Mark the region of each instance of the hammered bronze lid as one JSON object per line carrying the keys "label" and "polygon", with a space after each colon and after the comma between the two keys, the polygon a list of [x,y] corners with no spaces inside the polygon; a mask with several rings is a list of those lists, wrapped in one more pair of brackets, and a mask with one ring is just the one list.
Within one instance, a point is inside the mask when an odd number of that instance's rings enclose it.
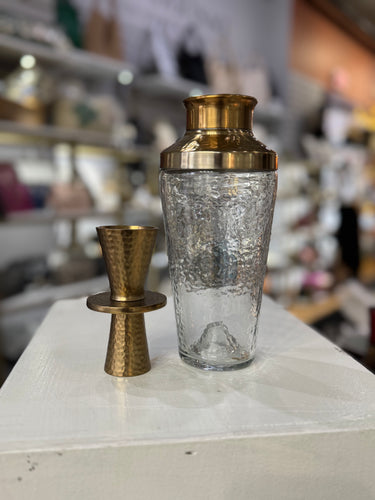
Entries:
{"label": "hammered bronze lid", "polygon": [[218,94],[214,95],[205,95],[187,98],[183,101],[187,111],[187,123],[185,135],[175,143],[161,153],[161,169],[170,170],[221,170],[244,171],[272,171],[277,170],[277,154],[255,139],[252,130],[253,111],[257,101],[254,97],[235,94]]}

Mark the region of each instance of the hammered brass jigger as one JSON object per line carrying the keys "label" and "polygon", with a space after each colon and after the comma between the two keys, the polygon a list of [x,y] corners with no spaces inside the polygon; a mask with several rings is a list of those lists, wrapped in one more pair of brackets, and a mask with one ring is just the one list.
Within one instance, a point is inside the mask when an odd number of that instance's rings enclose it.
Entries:
{"label": "hammered brass jigger", "polygon": [[136,376],[147,372],[151,369],[144,320],[144,313],[160,309],[166,305],[166,297],[162,294],[155,292],[145,291],[144,286],[157,234],[157,228],[145,226],[102,226],[97,228],[98,237],[101,245],[111,290],[90,296],[87,300],[87,307],[93,310],[112,314],[109,340],[105,365],[105,372],[111,375],[121,377]]}

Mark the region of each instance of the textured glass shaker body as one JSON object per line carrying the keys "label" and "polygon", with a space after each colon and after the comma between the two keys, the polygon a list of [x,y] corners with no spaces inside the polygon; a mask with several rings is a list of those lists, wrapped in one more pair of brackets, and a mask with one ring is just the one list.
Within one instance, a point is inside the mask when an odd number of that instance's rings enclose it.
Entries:
{"label": "textured glass shaker body", "polygon": [[247,366],[254,357],[258,323],[277,183],[277,155],[253,138],[251,131],[252,111],[256,101],[248,96],[218,95],[190,98],[185,101],[188,112],[188,131],[182,139],[162,153],[160,180],[160,187],[167,240],[169,269],[173,290],[180,356],[187,363],[204,369],[229,370]]}

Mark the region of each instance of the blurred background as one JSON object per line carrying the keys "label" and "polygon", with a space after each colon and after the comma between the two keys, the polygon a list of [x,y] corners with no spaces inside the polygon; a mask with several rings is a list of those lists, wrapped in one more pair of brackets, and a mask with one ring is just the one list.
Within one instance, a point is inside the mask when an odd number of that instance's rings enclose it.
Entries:
{"label": "blurred background", "polygon": [[250,94],[259,99],[254,118],[254,135],[279,153],[279,185],[265,287],[267,294],[370,368],[374,370],[375,239],[375,3],[371,0],[205,0],[136,0],[0,0],[0,384],[28,344],[52,303],[58,299],[84,296],[107,288],[108,284],[96,237],[95,227],[103,224],[145,224],[159,226],[160,232],[149,275],[149,287],[170,294],[161,207],[158,192],[159,153],[185,131],[185,113],[181,100],[190,95],[221,92]]}

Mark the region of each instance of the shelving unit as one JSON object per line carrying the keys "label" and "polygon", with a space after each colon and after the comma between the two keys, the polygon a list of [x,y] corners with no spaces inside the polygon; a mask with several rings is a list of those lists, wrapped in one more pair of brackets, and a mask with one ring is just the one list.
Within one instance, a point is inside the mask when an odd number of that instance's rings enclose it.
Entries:
{"label": "shelving unit", "polygon": [[59,142],[63,142],[86,145],[90,145],[102,147],[113,147],[113,139],[109,133],[79,129],[74,129],[49,125],[28,125],[8,120],[0,120],[0,133],[6,133],[46,140],[52,143]]}
{"label": "shelving unit", "polygon": [[[125,145],[112,131],[104,132],[82,128],[75,129],[48,124],[42,125],[30,125],[8,120],[0,120],[0,135],[6,142],[13,143],[15,137],[38,147],[42,144],[50,147],[59,143],[68,143],[71,147],[71,160],[73,171],[75,171],[77,145],[104,148],[112,151],[119,162],[123,161],[154,158],[156,153],[149,146]],[[64,50],[0,33],[0,49],[2,58],[18,58],[24,54],[32,54],[42,64],[47,68],[51,68],[83,78],[87,77],[103,80],[116,80],[120,72],[124,70],[135,72],[128,63],[74,48]],[[81,218],[120,217],[120,210],[116,211],[104,212],[93,209],[86,210],[58,211],[48,210],[34,210],[9,215],[0,223],[4,226],[25,226],[29,224],[51,224],[57,221],[68,220],[74,226],[77,220]]]}
{"label": "shelving unit", "polygon": [[[70,72],[79,77],[101,78],[101,80],[116,79],[120,72],[126,70],[134,73],[134,69],[128,63],[74,48],[63,49],[54,47],[4,34],[0,34],[0,50],[2,58],[12,58],[19,57],[25,54],[32,54],[40,62],[60,71]],[[126,147],[118,146],[115,139],[111,133],[84,129],[74,129],[50,125],[29,125],[0,119],[0,134],[13,134],[53,143],[64,142],[74,145],[87,145],[115,149],[119,152],[131,156],[142,156],[150,154],[150,149],[142,147]]]}
{"label": "shelving unit", "polygon": [[135,90],[156,97],[167,97],[173,99],[182,99],[189,96],[210,93],[210,88],[206,85],[179,77],[167,78],[158,74],[152,74],[148,75],[138,75],[135,80],[134,84]]}
{"label": "shelving unit", "polygon": [[[167,98],[181,101],[185,98],[193,95],[208,94],[213,93],[209,86],[190,80],[178,77],[168,78],[158,74],[151,74],[149,75],[138,75],[134,82],[134,88],[139,92],[159,98]],[[278,121],[282,119],[285,109],[283,105],[280,101],[272,100],[265,104],[258,104],[255,110],[254,116],[255,120],[268,121],[276,120]]]}
{"label": "shelving unit", "polygon": [[[182,100],[191,95],[213,93],[208,86],[178,77],[172,79],[159,75],[138,75],[129,64],[73,48],[64,50],[21,39],[11,36],[0,34],[0,47],[1,57],[17,61],[23,54],[32,54],[45,70],[52,70],[56,74],[67,75],[71,74],[86,81],[97,79],[108,82],[115,83],[120,72],[126,70],[133,72],[134,80],[130,86],[135,104],[151,101],[159,106],[161,110],[159,116],[163,117],[166,110],[165,103],[172,108],[177,110],[177,114],[182,118],[181,107]],[[84,145],[110,149],[121,162],[132,157],[145,159],[156,158],[157,153],[147,146],[121,146],[111,132],[102,132],[84,129],[73,129],[51,125],[29,125],[0,119],[0,134],[4,139],[6,135],[24,137],[27,142],[50,146],[59,143],[71,144],[73,166],[75,162],[76,146]],[[124,216],[124,211],[103,212],[94,209],[90,210],[55,211],[51,210],[34,210],[10,215],[0,223],[4,231],[20,232],[21,227],[38,226],[38,230],[47,230],[64,225],[63,221],[68,221],[72,232],[71,241],[75,242],[76,230],[87,224],[79,219],[90,219],[94,228],[94,218],[113,217],[115,223],[119,223]],[[262,122],[267,125],[275,121],[280,124],[284,114],[283,106],[277,102],[271,102],[264,106],[258,105],[255,111],[255,122]],[[19,300],[20,310],[24,308],[24,296],[20,294]],[[41,295],[34,305],[37,306],[42,299]],[[139,211],[147,211],[143,205]],[[149,124],[149,116],[146,112],[146,118]],[[8,311],[9,316],[14,311]]]}
{"label": "shelving unit", "polygon": [[151,148],[144,146],[133,145],[129,147],[117,146],[115,139],[111,133],[101,132],[92,130],[67,128],[51,125],[28,125],[7,120],[0,120],[0,134],[10,134],[35,139],[52,144],[59,143],[68,143],[74,145],[84,145],[112,149],[114,149],[119,156],[126,156],[147,157],[156,153]]}
{"label": "shelving unit", "polygon": [[34,210],[29,210],[22,212],[16,212],[8,215],[4,220],[0,220],[0,224],[5,225],[20,226],[32,224],[32,225],[39,224],[50,224],[62,220],[74,221],[81,218],[88,218],[117,217],[119,212],[113,211],[87,210],[61,210],[61,211],[46,209],[36,209]]}
{"label": "shelving unit", "polygon": [[[57,126],[51,124],[33,125],[7,120],[0,120],[0,136],[3,144],[18,144],[20,138],[26,146],[38,148],[46,146],[51,153],[51,168],[53,168],[52,151],[53,146],[60,143],[69,144],[71,148],[70,155],[70,160],[73,176],[77,176],[76,164],[78,147],[85,146],[110,150],[112,155],[120,162],[130,157],[143,158],[152,153],[149,148],[133,146],[129,147],[110,131],[104,132],[80,128],[76,129]],[[131,66],[127,63],[74,48],[61,49],[54,47],[4,34],[0,34],[0,50],[2,59],[18,61],[23,54],[30,54],[34,56],[39,64],[48,71],[52,70],[61,75],[71,75],[82,80],[116,81],[118,74],[125,70],[133,72]],[[18,234],[30,233],[30,228],[38,228],[38,234],[42,231],[52,231],[52,226],[57,227],[55,223],[68,222],[71,233],[71,246],[75,248],[76,226],[81,219],[92,219],[95,226],[95,219],[102,220],[107,218],[116,222],[122,220],[122,206],[118,209],[107,211],[98,210],[94,208],[65,210],[38,209],[8,214],[0,223],[4,234],[12,236]]]}
{"label": "shelving unit", "polygon": [[76,75],[83,76],[97,76],[101,78],[116,78],[120,72],[127,69],[133,72],[133,68],[127,63],[78,49],[74,48],[70,48],[65,50],[41,44],[33,41],[25,40],[4,34],[0,34],[0,49],[2,57],[16,57],[25,54],[32,54],[36,59],[53,66],[58,67],[62,67],[69,70],[73,70]]}

